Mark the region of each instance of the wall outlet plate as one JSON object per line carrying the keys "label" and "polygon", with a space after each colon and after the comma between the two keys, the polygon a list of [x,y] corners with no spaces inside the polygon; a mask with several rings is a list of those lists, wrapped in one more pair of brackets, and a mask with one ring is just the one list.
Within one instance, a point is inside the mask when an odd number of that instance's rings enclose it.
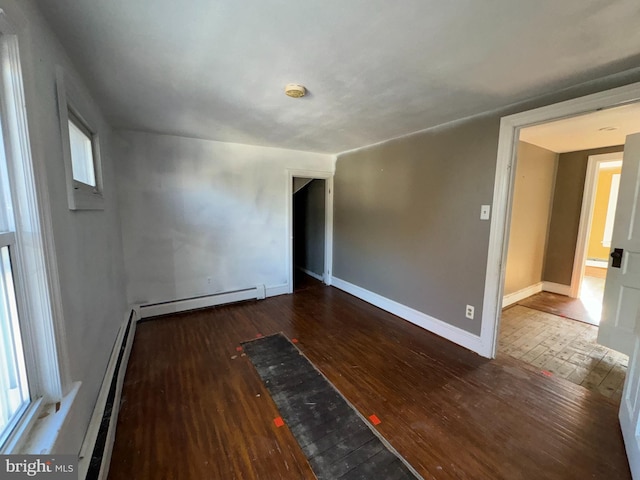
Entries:
{"label": "wall outlet plate", "polygon": [[471,319],[475,318],[474,317],[474,306],[468,305],[466,305],[466,309],[465,314],[466,318]]}

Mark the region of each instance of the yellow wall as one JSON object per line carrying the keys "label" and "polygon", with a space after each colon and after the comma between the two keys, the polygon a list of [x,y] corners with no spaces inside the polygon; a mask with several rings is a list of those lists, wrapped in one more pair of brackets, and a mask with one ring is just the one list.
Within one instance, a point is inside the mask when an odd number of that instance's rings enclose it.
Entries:
{"label": "yellow wall", "polygon": [[518,148],[511,221],[504,289],[504,294],[508,295],[541,282],[543,269],[547,234],[558,154],[525,142],[519,142]]}
{"label": "yellow wall", "polygon": [[603,238],[607,211],[611,185],[612,175],[621,173],[621,167],[606,169],[599,171],[594,210],[592,221],[591,230],[589,234],[588,250],[587,257],[590,259],[597,259],[608,260],[609,252],[609,247],[603,247],[601,242]]}

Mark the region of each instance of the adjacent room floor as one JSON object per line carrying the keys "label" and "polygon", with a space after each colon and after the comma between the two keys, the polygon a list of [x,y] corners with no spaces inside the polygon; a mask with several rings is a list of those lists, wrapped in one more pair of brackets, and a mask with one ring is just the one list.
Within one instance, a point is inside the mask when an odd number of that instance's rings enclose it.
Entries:
{"label": "adjacent room floor", "polygon": [[584,276],[579,299],[544,291],[517,302],[522,305],[538,310],[568,318],[596,325],[598,325],[601,317],[605,278],[593,276]]}
{"label": "adjacent room floor", "polygon": [[519,305],[515,305],[504,310],[502,315],[499,339],[499,352],[521,360],[541,370],[560,377],[611,398],[619,403],[628,365],[628,356],[602,346],[596,343],[598,327]]}
{"label": "adjacent room floor", "polygon": [[238,347],[241,341],[278,332],[297,339],[299,348],[365,417],[375,414],[382,422],[375,427],[425,479],[625,479],[630,477],[614,401],[556,376],[548,377],[535,368],[504,354],[492,362],[336,289],[319,284],[288,295],[155,319],[139,323],[126,376],[109,477],[113,480],[138,478],[189,479],[314,479],[310,466],[287,426],[278,427],[273,420],[280,415],[256,371]]}
{"label": "adjacent room floor", "polygon": [[[604,275],[584,276],[580,298],[572,298],[548,292],[541,292],[505,309],[502,315],[499,338],[499,352],[517,358],[551,374],[564,378],[571,382],[602,394],[619,402],[621,397],[628,364],[628,356],[600,345],[596,343],[598,327],[587,322],[599,323],[601,313],[604,284]],[[604,269],[590,269],[597,271]]]}

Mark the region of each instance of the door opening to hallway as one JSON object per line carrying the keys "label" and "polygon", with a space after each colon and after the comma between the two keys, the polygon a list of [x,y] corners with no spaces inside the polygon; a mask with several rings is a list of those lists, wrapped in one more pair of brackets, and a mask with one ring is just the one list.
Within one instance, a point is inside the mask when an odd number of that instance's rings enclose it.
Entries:
{"label": "door opening to hallway", "polygon": [[325,280],[326,208],[326,180],[309,178],[293,177],[293,184],[292,215],[293,221],[293,287],[294,291]]}
{"label": "door opening to hallway", "polygon": [[[625,135],[612,135],[613,130],[604,130],[598,145],[594,133],[603,113],[596,113],[522,129],[520,137],[515,174],[512,211],[504,290],[503,312],[498,340],[498,351],[520,359],[551,375],[559,376],[579,385],[619,400],[622,394],[628,361],[628,355],[597,343],[617,194],[616,183],[619,179]],[[624,123],[628,113],[628,107],[620,108],[617,121]],[[607,122],[616,116],[615,108],[606,112]]]}

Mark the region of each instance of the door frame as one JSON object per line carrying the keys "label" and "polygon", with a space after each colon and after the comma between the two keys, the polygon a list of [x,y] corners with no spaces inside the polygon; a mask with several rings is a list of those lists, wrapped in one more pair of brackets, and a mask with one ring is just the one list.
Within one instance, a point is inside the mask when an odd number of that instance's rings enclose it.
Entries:
{"label": "door frame", "polygon": [[333,188],[334,172],[329,172],[294,169],[287,169],[287,272],[288,278],[287,285],[288,293],[293,293],[294,264],[293,259],[293,178],[298,177],[314,179],[325,180],[325,219],[324,262],[323,283],[327,285],[331,285],[331,276],[333,252]]}
{"label": "door frame", "polygon": [[493,200],[493,214],[491,220],[482,317],[480,349],[479,354],[489,358],[495,358],[496,354],[502,302],[512,203],[516,161],[517,145],[519,138],[519,133],[522,128],[561,119],[567,118],[640,101],[640,82],[629,85],[507,116],[501,118],[499,133]]}
{"label": "door frame", "polygon": [[588,250],[588,238],[591,231],[600,166],[607,163],[622,162],[623,155],[623,151],[611,153],[590,155],[588,158],[587,170],[583,192],[583,197],[581,209],[579,226],[574,259],[572,274],[570,296],[574,298],[578,298],[580,293]]}

